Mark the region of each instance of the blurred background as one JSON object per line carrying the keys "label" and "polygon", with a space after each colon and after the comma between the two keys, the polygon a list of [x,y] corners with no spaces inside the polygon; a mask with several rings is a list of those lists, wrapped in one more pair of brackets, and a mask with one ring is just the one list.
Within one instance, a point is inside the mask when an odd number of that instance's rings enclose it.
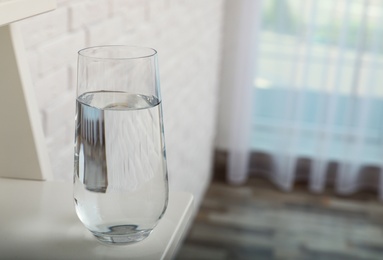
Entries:
{"label": "blurred background", "polygon": [[192,0],[57,0],[58,8],[54,11],[19,22],[26,47],[54,177],[58,180],[72,182],[77,51],[88,46],[114,44],[149,46],[158,50],[169,174],[170,189],[191,192],[195,197],[195,218],[176,259],[383,259],[383,210],[380,203],[383,198],[383,72],[383,0]]}

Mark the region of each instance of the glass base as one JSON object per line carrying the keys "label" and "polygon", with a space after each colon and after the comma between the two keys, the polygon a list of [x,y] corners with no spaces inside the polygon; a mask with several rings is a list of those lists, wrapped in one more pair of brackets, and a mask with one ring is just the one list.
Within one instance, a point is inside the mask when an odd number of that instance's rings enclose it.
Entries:
{"label": "glass base", "polygon": [[149,236],[152,230],[153,229],[143,230],[137,230],[133,231],[131,230],[131,226],[127,225],[119,225],[121,226],[116,226],[109,228],[112,230],[106,233],[92,232],[95,237],[100,241],[107,244],[122,245],[135,243],[143,240]]}

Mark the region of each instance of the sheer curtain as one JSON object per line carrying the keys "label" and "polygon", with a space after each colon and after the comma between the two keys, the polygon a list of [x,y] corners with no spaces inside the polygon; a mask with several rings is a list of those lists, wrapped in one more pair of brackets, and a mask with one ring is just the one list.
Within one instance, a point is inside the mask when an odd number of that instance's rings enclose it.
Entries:
{"label": "sheer curtain", "polygon": [[230,45],[231,60],[224,59],[226,69],[231,64],[230,76],[224,76],[225,84],[233,85],[230,99],[231,114],[226,117],[229,122],[228,144],[229,158],[228,182],[237,184],[245,182],[250,171],[249,164],[250,153],[266,154],[271,160],[271,168],[265,175],[281,188],[285,190],[292,189],[298,173],[298,164],[301,159],[309,160],[307,171],[310,190],[321,193],[328,181],[330,172],[334,172],[335,189],[344,195],[353,192],[362,187],[370,186],[377,187],[383,200],[383,182],[381,177],[383,165],[383,75],[383,2],[371,0],[266,0],[260,1],[242,0],[235,3],[229,3],[228,21],[226,31],[234,41]]}

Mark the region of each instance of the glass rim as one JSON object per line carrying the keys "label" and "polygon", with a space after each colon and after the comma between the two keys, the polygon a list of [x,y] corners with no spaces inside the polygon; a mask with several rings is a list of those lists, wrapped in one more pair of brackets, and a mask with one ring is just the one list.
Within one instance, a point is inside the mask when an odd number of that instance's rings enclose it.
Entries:
{"label": "glass rim", "polygon": [[[142,46],[130,45],[101,45],[97,46],[92,46],[81,49],[78,52],[78,56],[98,60],[131,60],[147,58],[154,57],[157,53],[157,52],[154,48]],[[116,48],[135,50],[133,49],[140,50],[144,50],[148,52],[148,54],[136,55],[128,55],[120,57],[114,57],[91,55],[88,53],[92,50],[99,49],[118,49]]]}

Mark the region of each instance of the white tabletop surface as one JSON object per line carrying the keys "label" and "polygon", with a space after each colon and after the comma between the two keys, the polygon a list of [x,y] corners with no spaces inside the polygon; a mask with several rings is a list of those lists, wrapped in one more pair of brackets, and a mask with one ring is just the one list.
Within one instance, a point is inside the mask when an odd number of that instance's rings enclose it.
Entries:
{"label": "white tabletop surface", "polygon": [[167,210],[164,216],[148,238],[135,244],[120,246],[105,245],[98,241],[82,224],[77,217],[74,207],[72,193],[72,184],[62,182],[48,182],[20,180],[0,178],[0,259],[146,259],[171,259],[187,228],[192,214],[193,198],[191,194],[182,192],[170,192],[169,203]]}

